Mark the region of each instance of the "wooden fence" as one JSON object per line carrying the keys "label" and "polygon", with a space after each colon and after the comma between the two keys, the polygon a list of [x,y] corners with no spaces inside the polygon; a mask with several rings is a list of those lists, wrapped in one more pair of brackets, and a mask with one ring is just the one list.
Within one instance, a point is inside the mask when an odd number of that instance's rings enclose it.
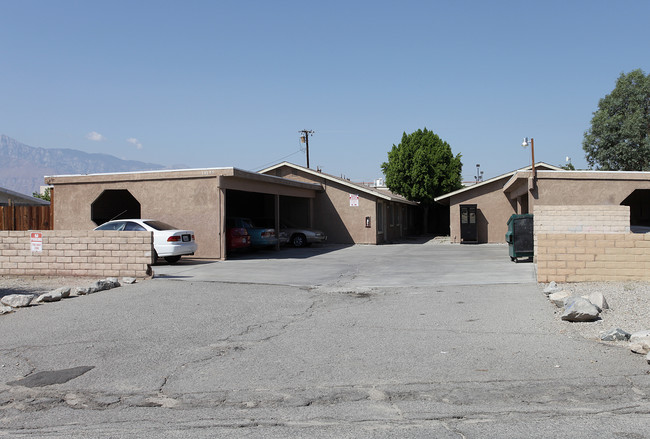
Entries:
{"label": "wooden fence", "polygon": [[14,205],[10,206],[0,206],[0,230],[20,231],[33,230],[52,230],[52,214],[51,205],[47,206],[35,206]]}

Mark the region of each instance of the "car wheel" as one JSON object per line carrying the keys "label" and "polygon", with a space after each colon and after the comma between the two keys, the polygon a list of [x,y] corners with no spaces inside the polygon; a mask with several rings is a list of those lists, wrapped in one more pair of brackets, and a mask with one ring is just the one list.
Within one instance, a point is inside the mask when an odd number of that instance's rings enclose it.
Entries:
{"label": "car wheel", "polygon": [[163,258],[170,264],[174,264],[178,262],[180,260],[181,256],[170,256]]}
{"label": "car wheel", "polygon": [[292,236],[291,241],[292,245],[297,248],[302,247],[306,245],[306,237],[302,234],[296,234]]}

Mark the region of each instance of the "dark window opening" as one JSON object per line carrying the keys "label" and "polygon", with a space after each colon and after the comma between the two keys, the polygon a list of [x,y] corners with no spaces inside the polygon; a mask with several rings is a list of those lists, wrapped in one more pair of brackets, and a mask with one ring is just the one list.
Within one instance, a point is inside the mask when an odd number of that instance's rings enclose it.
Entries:
{"label": "dark window opening", "polygon": [[650,227],[650,189],[636,189],[620,204],[630,207],[630,227]]}
{"label": "dark window opening", "polygon": [[133,195],[127,190],[105,190],[91,205],[91,220],[98,226],[108,221],[118,219],[141,219],[141,205]]}

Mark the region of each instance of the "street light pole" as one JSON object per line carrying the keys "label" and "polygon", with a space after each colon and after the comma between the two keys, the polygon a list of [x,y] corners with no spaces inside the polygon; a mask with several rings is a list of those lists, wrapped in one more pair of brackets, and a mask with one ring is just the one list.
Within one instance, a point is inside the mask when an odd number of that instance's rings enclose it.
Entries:
{"label": "street light pole", "polygon": [[535,159],[534,157],[534,140],[535,139],[531,138],[529,143],[529,141],[527,137],[523,139],[522,147],[526,147],[530,144],[531,148],[532,166],[532,170],[533,178],[535,181],[536,177]]}

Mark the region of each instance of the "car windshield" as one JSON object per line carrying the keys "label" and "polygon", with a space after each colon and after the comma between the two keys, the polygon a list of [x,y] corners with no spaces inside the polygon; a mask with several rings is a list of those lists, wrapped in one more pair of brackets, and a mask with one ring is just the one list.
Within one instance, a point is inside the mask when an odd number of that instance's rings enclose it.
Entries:
{"label": "car windshield", "polygon": [[96,230],[122,230],[125,224],[123,221],[112,221],[103,224],[95,229]]}
{"label": "car windshield", "polygon": [[176,230],[177,228],[175,227],[160,221],[145,221],[144,223],[153,228],[156,230]]}

